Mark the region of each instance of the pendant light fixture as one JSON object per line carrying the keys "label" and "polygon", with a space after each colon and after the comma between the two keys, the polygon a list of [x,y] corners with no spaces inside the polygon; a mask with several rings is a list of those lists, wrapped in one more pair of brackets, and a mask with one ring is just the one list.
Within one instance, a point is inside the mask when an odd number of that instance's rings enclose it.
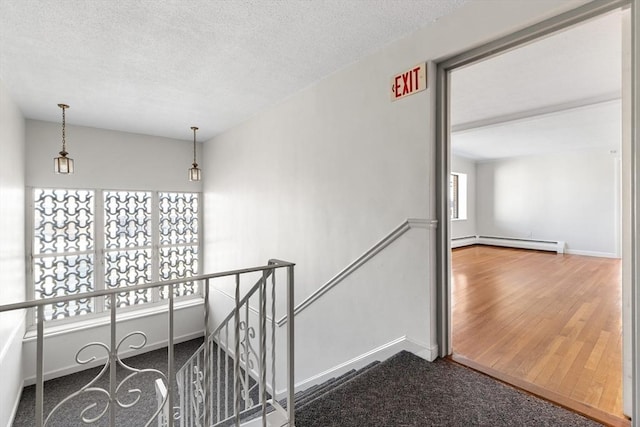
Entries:
{"label": "pendant light fixture", "polygon": [[66,150],[65,121],[65,110],[70,107],[65,104],[57,104],[62,110],[62,149],[59,153],[61,157],[54,158],[54,172],[57,174],[70,174],[74,173],[74,163],[73,159],[67,157],[68,153]]}
{"label": "pendant light fixture", "polygon": [[196,159],[196,132],[198,129],[198,127],[192,126],[191,128],[193,131],[193,159],[192,168],[189,169],[189,181],[201,181],[201,171],[198,166]]}

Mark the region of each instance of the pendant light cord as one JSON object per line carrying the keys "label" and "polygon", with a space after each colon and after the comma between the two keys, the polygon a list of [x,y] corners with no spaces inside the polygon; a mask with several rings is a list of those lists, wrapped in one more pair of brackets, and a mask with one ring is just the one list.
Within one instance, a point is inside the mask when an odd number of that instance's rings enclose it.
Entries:
{"label": "pendant light cord", "polygon": [[196,167],[197,167],[196,156],[196,131],[199,129],[196,127],[191,127],[191,128],[193,131],[194,136],[193,137],[193,166]]}
{"label": "pendant light cord", "polygon": [[62,150],[60,154],[64,156],[64,155],[68,154],[66,151],[66,135],[65,131],[66,119],[66,113],[65,115],[66,108],[69,108],[69,106],[65,104],[58,104],[58,105],[62,110]]}
{"label": "pendant light cord", "polygon": [[65,130],[66,120],[65,113],[65,109],[66,108],[62,107],[62,151],[65,152],[66,152],[66,137]]}

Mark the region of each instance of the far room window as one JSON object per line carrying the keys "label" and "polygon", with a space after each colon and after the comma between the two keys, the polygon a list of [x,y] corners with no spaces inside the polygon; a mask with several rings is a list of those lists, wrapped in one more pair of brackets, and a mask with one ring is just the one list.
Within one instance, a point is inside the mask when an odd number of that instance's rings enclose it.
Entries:
{"label": "far room window", "polygon": [[463,173],[452,173],[450,176],[450,216],[452,220],[462,220],[467,219],[467,175]]}
{"label": "far room window", "polygon": [[[32,294],[35,299],[48,298],[105,289],[124,289],[116,297],[116,307],[134,307],[156,302],[168,297],[166,290],[125,291],[129,286],[163,280],[188,278],[199,274],[199,247],[201,240],[199,225],[199,193],[100,190],[44,189],[33,189],[33,218],[30,241],[32,258],[31,269]],[[93,298],[45,307],[45,320],[63,319],[101,312],[110,307],[110,298]],[[175,288],[175,297],[191,297],[199,295],[198,285],[192,281]]]}

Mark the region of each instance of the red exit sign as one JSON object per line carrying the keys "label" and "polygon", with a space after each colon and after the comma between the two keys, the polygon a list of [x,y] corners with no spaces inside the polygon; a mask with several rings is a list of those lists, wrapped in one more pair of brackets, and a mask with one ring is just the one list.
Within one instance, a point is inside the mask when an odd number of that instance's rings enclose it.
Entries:
{"label": "red exit sign", "polygon": [[397,100],[409,95],[425,90],[427,87],[427,79],[426,64],[422,63],[404,72],[392,77],[391,82],[391,97],[392,101]]}

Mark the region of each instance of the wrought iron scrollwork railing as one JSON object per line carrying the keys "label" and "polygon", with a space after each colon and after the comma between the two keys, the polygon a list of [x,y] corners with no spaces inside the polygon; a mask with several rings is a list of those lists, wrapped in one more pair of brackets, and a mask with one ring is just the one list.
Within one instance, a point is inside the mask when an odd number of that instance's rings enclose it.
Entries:
{"label": "wrought iron scrollwork railing", "polygon": [[[148,373],[153,373],[160,377],[158,380],[167,385],[167,378],[163,372],[155,369],[137,369],[123,362],[119,355],[120,348],[129,338],[136,337],[140,338],[141,342],[137,344],[132,344],[128,347],[139,350],[145,346],[147,338],[144,333],[137,331],[128,334],[119,341],[114,351],[106,344],[99,342],[88,343],[79,349],[76,354],[76,362],[81,365],[86,365],[95,360],[95,356],[85,359],[81,359],[81,354],[88,348],[95,347],[105,350],[107,357],[107,361],[98,374],[87,384],[60,401],[49,413],[43,422],[45,426],[65,404],[82,395],[92,393],[103,398],[104,408],[100,410],[98,401],[86,405],[80,414],[81,421],[86,424],[98,423],[108,413],[112,416],[116,405],[121,408],[130,408],[138,404],[142,393],[140,389],[134,388],[127,389],[127,393],[131,398],[131,402],[125,402],[121,397],[121,390],[125,390],[128,383],[138,375]],[[112,362],[116,363],[129,374],[118,383],[113,394],[105,388],[97,386],[96,383],[110,371]],[[166,404],[168,395],[164,395],[159,403],[158,408],[144,425],[148,426],[158,415]],[[90,415],[93,411],[95,415]],[[112,395],[116,398],[111,399]]]}
{"label": "wrought iron scrollwork railing", "polygon": [[[283,414],[288,413],[276,400],[276,278],[273,270],[263,270],[262,278],[240,299],[240,277],[236,275],[234,309],[218,326],[212,333],[206,335],[205,342],[177,373],[178,387],[180,391],[180,413],[183,427],[238,425],[243,418],[260,413],[265,426],[267,411],[275,410]],[[271,266],[278,261],[270,261]]]}
{"label": "wrought iron scrollwork railing", "polygon": [[[286,269],[286,304],[288,317],[293,318],[293,263],[271,260],[268,265],[161,282],[130,286],[127,291],[136,292],[156,288],[170,287],[171,291],[167,292],[167,370],[136,368],[123,361],[120,354],[124,344],[136,351],[146,346],[146,335],[140,331],[131,332],[118,340],[117,329],[118,304],[113,303],[122,289],[107,289],[53,298],[42,299],[0,306],[0,313],[17,310],[36,309],[36,364],[35,427],[52,425],[51,421],[65,404],[80,398],[79,421],[88,425],[95,424],[116,426],[117,411],[139,405],[143,392],[132,384],[137,376],[152,374],[156,376],[155,385],[157,405],[147,419],[135,421],[145,426],[154,425],[172,427],[234,425],[239,426],[241,417],[259,409],[266,427],[267,405],[281,413],[289,426],[294,426],[293,383],[293,322],[288,322],[286,333],[286,372],[287,410],[283,409],[276,400],[275,391],[276,366],[275,333],[276,269]],[[84,345],[76,352],[75,361],[80,365],[88,365],[96,360],[96,356],[89,355],[89,349],[104,351],[107,360],[96,376],[81,388],[62,399],[45,415],[44,408],[44,340],[45,306],[102,297],[109,301],[110,319],[109,344],[93,342]],[[204,282],[204,316],[205,342],[201,347],[176,374],[174,363],[174,290],[187,283]],[[235,307],[212,333],[209,328],[210,314],[209,299],[212,280],[225,277],[235,277]],[[240,299],[240,277],[258,272],[263,277]],[[267,386],[267,299],[271,302],[270,364],[271,384]],[[257,312],[249,306],[254,299],[258,301]],[[180,403],[173,404],[177,396]],[[271,295],[267,298],[267,287]]]}

